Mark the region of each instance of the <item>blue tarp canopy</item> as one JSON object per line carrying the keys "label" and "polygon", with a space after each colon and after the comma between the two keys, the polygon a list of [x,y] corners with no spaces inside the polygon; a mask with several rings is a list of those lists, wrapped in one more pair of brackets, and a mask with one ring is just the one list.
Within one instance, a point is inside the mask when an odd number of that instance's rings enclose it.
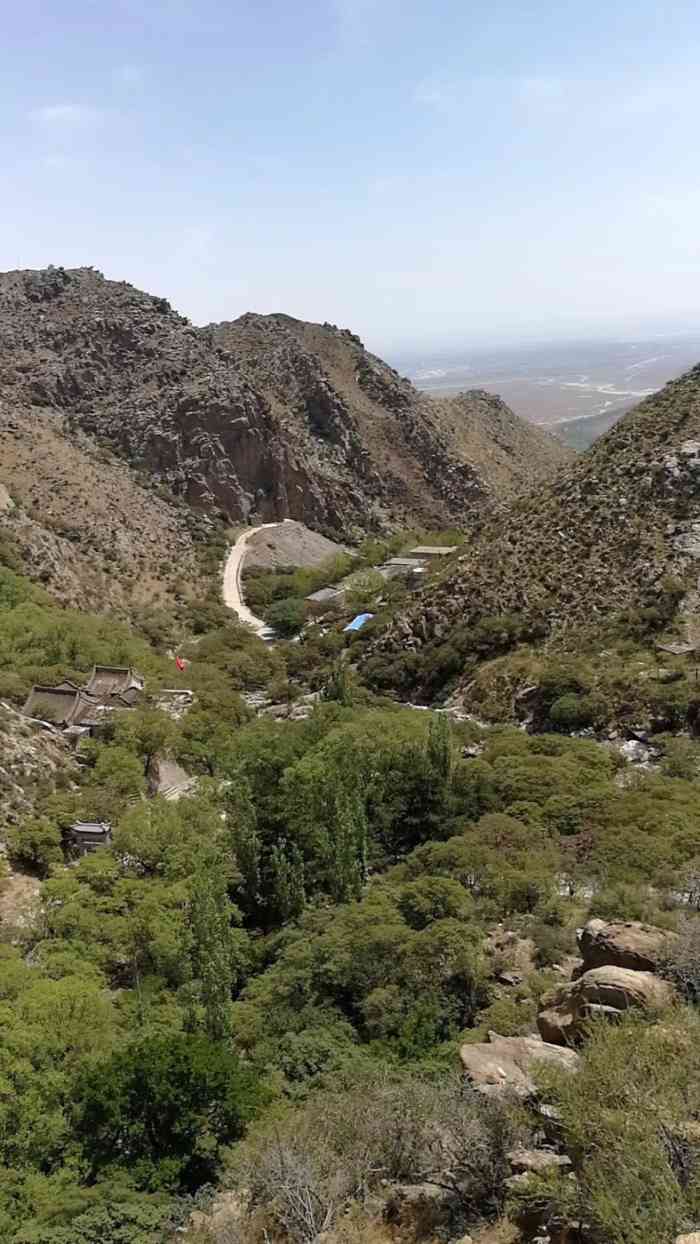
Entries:
{"label": "blue tarp canopy", "polygon": [[344,632],[353,631],[359,631],[368,621],[375,616],[371,613],[363,613],[358,615],[348,624],[343,628]]}

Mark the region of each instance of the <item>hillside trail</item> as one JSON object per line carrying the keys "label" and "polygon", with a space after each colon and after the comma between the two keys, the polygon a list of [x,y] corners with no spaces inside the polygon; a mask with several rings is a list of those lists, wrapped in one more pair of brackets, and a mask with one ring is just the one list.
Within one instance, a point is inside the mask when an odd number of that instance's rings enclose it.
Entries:
{"label": "hillside trail", "polygon": [[[282,522],[271,522],[248,528],[237,539],[230,552],[225,565],[223,580],[223,598],[226,606],[236,612],[241,622],[249,626],[263,639],[273,638],[273,632],[266,622],[255,615],[244,603],[241,581],[241,574],[249,540],[260,530],[282,526]],[[291,521],[286,518],[283,522]]]}

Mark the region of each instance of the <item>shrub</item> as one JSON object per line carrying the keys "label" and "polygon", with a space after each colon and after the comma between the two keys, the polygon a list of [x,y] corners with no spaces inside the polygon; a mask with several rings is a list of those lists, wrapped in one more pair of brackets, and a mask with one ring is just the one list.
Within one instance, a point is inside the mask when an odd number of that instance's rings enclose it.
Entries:
{"label": "shrub", "polygon": [[623,883],[619,883],[601,890],[592,899],[589,910],[589,917],[596,917],[606,920],[634,920],[656,924],[667,925],[671,922],[668,913],[664,914],[659,908],[659,899],[646,886]]}
{"label": "shrub", "polygon": [[281,636],[289,636],[297,633],[301,628],[306,618],[306,604],[302,598],[291,597],[275,602],[266,611],[266,620]]}
{"label": "shrub", "polygon": [[600,698],[592,694],[580,695],[573,692],[569,692],[554,701],[549,710],[549,720],[554,728],[566,732],[587,728],[592,726],[605,717],[605,705]]}
{"label": "shrub", "polygon": [[700,1004],[700,917],[688,917],[681,923],[678,942],[674,943],[661,967],[661,973],[676,986],[682,996],[688,1001],[696,1005]]}
{"label": "shrub", "polygon": [[683,1145],[684,1127],[700,1110],[700,1049],[698,1017],[686,1010],[657,1025],[631,1015],[614,1028],[604,1023],[593,1024],[582,1065],[576,1076],[544,1069],[539,1075],[541,1089],[552,1096],[566,1150],[572,1159],[577,1182],[567,1179],[547,1187],[552,1213],[572,1213],[590,1224],[591,1239],[626,1244],[666,1244],[697,1218],[697,1183],[687,1162],[688,1148]]}
{"label": "shrub", "polygon": [[494,1031],[503,1036],[516,1036],[532,1033],[536,1025],[537,1007],[532,997],[509,992],[493,1002],[476,1016],[477,1027],[470,1031],[479,1040],[484,1040],[488,1031]]}
{"label": "shrub", "polygon": [[664,753],[661,765],[661,772],[668,777],[692,781],[697,778],[700,761],[700,750],[696,742],[684,737],[663,736],[659,739],[654,739],[655,744],[662,743]]}
{"label": "shrub", "polygon": [[544,921],[536,921],[529,930],[530,935],[535,943],[536,950],[535,961],[539,968],[552,967],[574,951],[572,930],[555,926]]}
{"label": "shrub", "polygon": [[461,1077],[442,1075],[437,1081],[413,1075],[398,1080],[374,1079],[347,1092],[325,1095],[273,1122],[257,1127],[234,1154],[232,1176],[243,1186],[250,1188],[252,1209],[264,1212],[271,1232],[281,1232],[290,1244],[311,1244],[323,1230],[328,1230],[350,1201],[363,1201],[385,1181],[421,1182],[436,1179],[455,1194],[455,1229],[459,1232],[473,1216],[497,1212],[502,1203],[507,1153],[513,1139],[512,1128],[503,1109],[468,1090]]}
{"label": "shrub", "polygon": [[419,930],[424,928],[435,921],[451,917],[461,920],[468,920],[474,916],[474,902],[470,894],[456,880],[440,877],[424,877],[404,887],[399,897],[398,906],[403,917],[411,928]]}

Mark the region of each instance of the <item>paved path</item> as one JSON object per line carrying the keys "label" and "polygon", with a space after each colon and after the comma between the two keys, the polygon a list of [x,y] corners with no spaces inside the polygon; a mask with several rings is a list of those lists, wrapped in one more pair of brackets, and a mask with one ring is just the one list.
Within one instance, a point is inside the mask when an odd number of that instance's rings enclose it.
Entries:
{"label": "paved path", "polygon": [[236,612],[241,621],[249,626],[259,635],[264,638],[270,638],[272,634],[271,628],[261,619],[257,617],[244,603],[241,582],[241,574],[248,542],[256,532],[268,528],[280,526],[280,522],[273,522],[246,529],[240,536],[231,550],[225,566],[223,582],[223,596],[225,605]]}
{"label": "paved path", "polygon": [[159,760],[159,780],[157,793],[168,801],[176,801],[188,794],[193,793],[197,782],[196,777],[190,776],[179,764],[169,759],[165,758]]}

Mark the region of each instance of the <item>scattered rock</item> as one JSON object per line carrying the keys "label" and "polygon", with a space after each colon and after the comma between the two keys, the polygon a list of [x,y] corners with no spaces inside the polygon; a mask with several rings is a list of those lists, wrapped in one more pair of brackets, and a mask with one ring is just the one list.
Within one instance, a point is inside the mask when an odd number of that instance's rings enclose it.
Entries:
{"label": "scattered rock", "polygon": [[512,930],[498,926],[490,931],[484,942],[484,949],[493,966],[493,976],[501,983],[511,986],[518,984],[535,969],[535,945],[532,939],[520,936]]}
{"label": "scattered rock", "polygon": [[[189,1222],[189,1226],[192,1231],[204,1231],[212,1233],[212,1238],[226,1238],[228,1233],[232,1233],[234,1226],[242,1222],[246,1209],[246,1200],[239,1193],[222,1191],[218,1193],[209,1208],[206,1212],[196,1210],[192,1212]],[[235,1239],[240,1238],[236,1233]]]}
{"label": "scattered rock", "polygon": [[647,766],[658,753],[641,740],[635,739],[630,739],[620,745],[619,750],[620,754],[631,764],[642,767]]}
{"label": "scattered rock", "polygon": [[397,1185],[392,1188],[384,1209],[384,1220],[393,1226],[408,1229],[419,1239],[431,1234],[441,1227],[448,1225],[454,1213],[457,1202],[456,1194],[448,1190],[429,1183],[423,1183],[412,1185]]}
{"label": "scattered rock", "polygon": [[506,971],[498,973],[496,980],[501,984],[511,987],[515,987],[522,983],[524,978],[522,973]]}
{"label": "scattered rock", "polygon": [[484,751],[484,744],[473,744],[471,745],[467,745],[462,748],[462,756],[466,759],[477,759]]}
{"label": "scattered rock", "polygon": [[174,720],[179,721],[194,704],[194,693],[188,689],[163,689],[158,694],[154,702],[155,707],[169,716]]}
{"label": "scattered rock", "polygon": [[543,1040],[554,1045],[565,1045],[579,1040],[587,1023],[594,1017],[615,1019],[629,1009],[659,1010],[670,1004],[674,996],[672,987],[651,973],[608,965],[587,971],[575,981],[560,987],[542,998],[543,1008],[537,1018],[538,1029]]}
{"label": "scattered rock", "polygon": [[537,1095],[532,1073],[538,1063],[553,1064],[567,1071],[576,1071],[579,1065],[579,1057],[574,1051],[561,1049],[561,1045],[548,1044],[537,1037],[503,1037],[490,1032],[488,1042],[463,1045],[460,1050],[460,1058],[468,1079],[475,1090],[487,1096],[499,1096],[512,1093],[523,1099]]}
{"label": "scattered rock", "polygon": [[539,1173],[551,1168],[569,1169],[572,1165],[570,1160],[567,1156],[558,1154],[548,1150],[536,1150],[519,1148],[508,1153],[507,1158],[514,1173]]}

